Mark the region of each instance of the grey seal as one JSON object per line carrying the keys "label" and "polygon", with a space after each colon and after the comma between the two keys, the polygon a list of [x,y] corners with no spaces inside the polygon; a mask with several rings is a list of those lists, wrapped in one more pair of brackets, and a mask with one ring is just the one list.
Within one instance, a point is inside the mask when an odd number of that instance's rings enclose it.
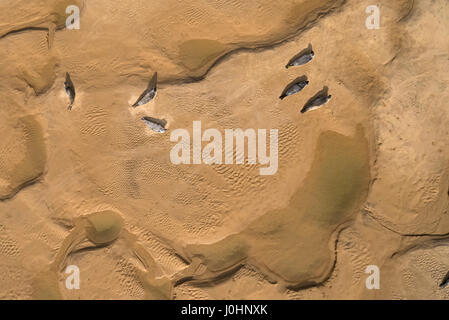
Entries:
{"label": "grey seal", "polygon": [[313,50],[312,51],[312,46],[310,43],[308,47],[300,52],[300,53],[296,55],[291,59],[290,60],[285,67],[287,69],[292,66],[298,66],[303,65],[307,63],[313,59],[315,54]]}
{"label": "grey seal", "polygon": [[330,95],[326,95],[328,96],[320,96],[316,97],[307,103],[306,104],[301,111],[301,113],[305,113],[305,112],[313,110],[319,108],[330,100],[332,96]]}
{"label": "grey seal", "polygon": [[442,287],[446,287],[449,282],[449,272],[448,272],[443,279],[439,286],[439,287],[444,288]]}
{"label": "grey seal", "polygon": [[72,108],[73,103],[75,99],[75,88],[72,81],[71,80],[69,73],[66,73],[66,78],[64,83],[64,87],[67,95],[69,98],[70,103],[68,107],[68,110],[71,110]]}
{"label": "grey seal", "polygon": [[149,128],[155,132],[159,133],[163,133],[167,131],[167,130],[165,127],[165,126],[167,122],[166,121],[162,119],[162,120],[150,117],[145,116],[140,119],[142,120],[147,124]]}
{"label": "grey seal", "polygon": [[135,107],[143,105],[149,102],[156,96],[157,88],[157,72],[155,72],[149,83],[148,87],[145,90],[139,97],[136,102],[131,107]]}
{"label": "grey seal", "polygon": [[286,87],[279,98],[282,100],[286,97],[297,93],[304,89],[309,83],[306,76],[302,76],[294,80],[293,82],[286,86]]}

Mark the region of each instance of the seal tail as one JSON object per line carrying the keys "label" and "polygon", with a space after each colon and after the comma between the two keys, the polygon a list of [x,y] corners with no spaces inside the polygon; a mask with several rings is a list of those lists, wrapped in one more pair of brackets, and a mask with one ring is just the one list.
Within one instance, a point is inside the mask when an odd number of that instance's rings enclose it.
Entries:
{"label": "seal tail", "polygon": [[286,95],[282,95],[278,98],[282,100],[286,97]]}
{"label": "seal tail", "polygon": [[72,110],[72,104],[69,104],[67,109],[70,110]]}

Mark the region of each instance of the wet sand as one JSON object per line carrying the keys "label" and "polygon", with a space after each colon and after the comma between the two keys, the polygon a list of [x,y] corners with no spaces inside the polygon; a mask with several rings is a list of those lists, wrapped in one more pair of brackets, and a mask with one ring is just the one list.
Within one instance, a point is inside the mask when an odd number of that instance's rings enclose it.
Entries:
{"label": "wet sand", "polygon": [[[0,5],[0,127],[0,146],[0,298],[19,299],[43,298],[88,299],[194,299],[423,298],[448,299],[448,292],[437,288],[449,265],[449,261],[441,246],[449,232],[449,197],[447,85],[448,2],[404,0],[380,3],[382,27],[378,30],[365,29],[366,10],[371,1],[293,1],[281,6],[273,1],[196,1],[180,6],[177,0],[152,3],[78,0],[81,10],[81,30],[64,29],[66,1],[3,1]],[[204,128],[279,129],[279,170],[274,176],[259,176],[259,165],[173,165],[170,161],[170,131],[181,127],[191,132],[193,121],[201,121]],[[382,269],[385,289],[378,292],[365,290],[365,267],[374,263]],[[156,98],[139,108],[130,108],[157,70],[159,83]],[[320,109],[302,114],[300,108],[326,85],[333,98]],[[64,268],[71,263],[81,267],[81,290],[66,290]],[[311,42],[316,57],[306,65],[285,69],[286,63]],[[279,95],[288,83],[305,74],[311,83],[300,92],[280,101]],[[167,120],[168,133],[153,133],[140,119],[145,116]],[[68,99],[63,88],[65,73],[69,72],[76,88],[76,99],[71,111],[67,110]]]}

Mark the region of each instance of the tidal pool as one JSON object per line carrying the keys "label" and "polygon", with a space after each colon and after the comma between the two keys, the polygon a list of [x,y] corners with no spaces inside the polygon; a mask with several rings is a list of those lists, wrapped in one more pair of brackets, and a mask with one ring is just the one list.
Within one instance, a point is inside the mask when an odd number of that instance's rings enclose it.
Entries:
{"label": "tidal pool", "polygon": [[243,263],[247,260],[286,285],[292,287],[303,287],[319,283],[325,280],[331,272],[335,257],[334,249],[335,241],[334,237],[340,226],[354,218],[367,195],[370,178],[368,145],[362,127],[358,127],[355,136],[350,137],[331,131],[323,132],[319,137],[312,166],[304,182],[293,195],[288,206],[282,209],[269,211],[240,234],[230,236],[213,244],[188,246],[187,251],[195,258],[200,258],[209,271],[215,274],[227,271],[234,265]]}

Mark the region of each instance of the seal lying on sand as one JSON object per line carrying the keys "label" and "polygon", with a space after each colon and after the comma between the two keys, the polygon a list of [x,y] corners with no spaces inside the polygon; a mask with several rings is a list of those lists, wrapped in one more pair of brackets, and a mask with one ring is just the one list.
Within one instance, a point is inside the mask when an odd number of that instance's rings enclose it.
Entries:
{"label": "seal lying on sand", "polygon": [[68,110],[71,110],[72,108],[73,103],[75,99],[75,89],[72,81],[71,80],[69,73],[66,73],[66,78],[64,83],[64,87],[67,95],[68,95],[70,103],[68,107]]}
{"label": "seal lying on sand", "polygon": [[143,105],[149,102],[156,96],[157,88],[157,72],[155,72],[149,83],[148,87],[147,88],[140,96],[137,100],[132,106],[135,107]]}
{"label": "seal lying on sand", "polygon": [[291,59],[290,60],[285,67],[287,69],[292,66],[296,66],[303,65],[307,63],[313,59],[314,55],[311,44],[309,44],[308,48],[304,49],[300,53],[296,55]]}
{"label": "seal lying on sand", "polygon": [[301,113],[305,113],[305,112],[313,110],[319,108],[326,103],[331,99],[331,95],[326,95],[328,96],[319,96],[314,98],[307,103],[306,104],[301,111]]}
{"label": "seal lying on sand", "polygon": [[439,286],[442,287],[440,288],[446,287],[449,282],[449,271],[443,279]]}
{"label": "seal lying on sand", "polygon": [[279,98],[282,100],[283,99],[288,96],[292,95],[299,92],[307,86],[309,82],[305,76],[301,76],[303,77],[298,78],[288,85],[287,86],[284,90]]}
{"label": "seal lying on sand", "polygon": [[165,127],[165,126],[167,122],[164,120],[162,120],[150,117],[145,116],[140,119],[142,120],[147,124],[149,128],[155,132],[162,133],[166,132],[167,130]]}

